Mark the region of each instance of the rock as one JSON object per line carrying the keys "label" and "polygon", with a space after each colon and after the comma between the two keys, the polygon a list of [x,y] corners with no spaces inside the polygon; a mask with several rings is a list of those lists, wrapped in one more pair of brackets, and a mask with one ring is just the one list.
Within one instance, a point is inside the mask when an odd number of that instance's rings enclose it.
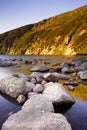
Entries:
{"label": "rock", "polygon": [[33,59],[32,64],[33,65],[37,64],[38,62],[38,60],[37,59]]}
{"label": "rock", "polygon": [[76,88],[70,85],[67,86],[70,91],[74,91],[75,89]]}
{"label": "rock", "polygon": [[85,85],[87,85],[87,80],[81,80],[80,84],[81,83]]}
{"label": "rock", "polygon": [[78,82],[72,81],[68,81],[70,82],[64,82],[65,86],[66,85],[78,86]]}
{"label": "rock", "polygon": [[82,71],[78,73],[78,76],[81,78],[79,79],[86,80],[87,80],[87,70],[83,71]]}
{"label": "rock", "polygon": [[43,92],[43,95],[47,97],[46,98],[50,100],[50,102],[51,100],[53,104],[59,104],[57,105],[64,104],[71,104],[75,102],[74,98],[71,96],[70,95],[63,86],[62,84],[49,82],[50,83],[48,83],[44,85],[45,89]]}
{"label": "rock", "polygon": [[44,61],[45,66],[47,64],[51,64],[51,62],[49,61]]}
{"label": "rock", "polygon": [[23,95],[19,95],[17,99],[18,102],[20,103],[24,103],[26,101],[26,97]]}
{"label": "rock", "polygon": [[27,65],[28,64],[32,64],[32,61],[30,60],[26,60],[23,62]]}
{"label": "rock", "polygon": [[40,94],[36,92],[29,92],[27,95],[28,99],[35,95],[36,95]]}
{"label": "rock", "polygon": [[42,80],[41,85],[45,85],[47,82],[48,81]]}
{"label": "rock", "polygon": [[51,81],[55,82],[59,80],[60,79],[66,80],[73,79],[75,78],[67,75],[54,72],[55,73],[46,73],[43,75],[44,79],[50,82],[53,82]]}
{"label": "rock", "polygon": [[42,77],[36,77],[36,81],[37,83],[41,83],[43,79]]}
{"label": "rock", "polygon": [[50,112],[54,112],[54,109],[51,101],[47,100],[47,98],[41,94],[37,95],[35,95],[31,97],[31,98],[26,101],[22,108],[23,109],[34,110],[38,110]]}
{"label": "rock", "polygon": [[6,94],[13,98],[17,98],[18,96],[22,94],[25,95],[30,91],[32,91],[35,86],[35,85],[30,82],[27,82],[26,80],[12,76],[8,76],[10,77],[6,77],[0,80],[0,90],[1,92]]}
{"label": "rock", "polygon": [[7,62],[1,61],[0,62],[0,67],[9,67],[15,65],[15,64]]}
{"label": "rock", "polygon": [[30,82],[27,82],[26,80],[25,85],[26,85],[25,90],[26,95],[28,92],[32,92],[35,86],[36,85]]}
{"label": "rock", "polygon": [[30,76],[34,78],[38,78],[36,77],[40,78],[43,78],[43,73],[39,72],[32,72],[32,74]]}
{"label": "rock", "polygon": [[35,72],[45,72],[49,71],[50,67],[40,66],[36,66],[31,69],[30,70],[30,71]]}
{"label": "rock", "polygon": [[75,65],[75,70],[76,72],[85,71],[87,68],[87,61],[80,61],[79,63]]}
{"label": "rock", "polygon": [[35,78],[31,78],[30,82],[34,84],[38,83],[37,82]]}
{"label": "rock", "polygon": [[76,66],[75,68],[74,66],[75,72],[85,71],[85,68],[81,66]]}
{"label": "rock", "polygon": [[44,88],[41,84],[36,84],[36,86],[34,87],[33,91],[38,93],[43,92]]}
{"label": "rock", "polygon": [[68,66],[66,66],[62,68],[61,72],[64,73],[73,73],[75,71],[71,70],[72,69]]}
{"label": "rock", "polygon": [[30,111],[28,109],[26,110],[22,110],[18,112],[15,114],[11,115],[3,125],[2,128],[2,130],[71,130],[71,126],[70,125],[67,121],[65,117],[61,114],[59,114],[53,113],[34,110]]}
{"label": "rock", "polygon": [[57,82],[59,78],[57,77],[57,73],[45,73],[43,76],[46,81],[53,82]]}

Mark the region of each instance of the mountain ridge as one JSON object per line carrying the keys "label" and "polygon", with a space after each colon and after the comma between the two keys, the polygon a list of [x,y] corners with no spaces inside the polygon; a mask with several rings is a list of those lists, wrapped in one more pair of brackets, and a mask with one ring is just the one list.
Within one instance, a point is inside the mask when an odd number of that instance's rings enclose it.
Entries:
{"label": "mountain ridge", "polygon": [[83,54],[87,54],[87,5],[86,5],[72,11],[66,12],[47,19],[45,19],[37,23],[32,24],[21,27],[7,32],[2,34],[0,34],[0,54],[19,54],[42,55],[68,55]]}

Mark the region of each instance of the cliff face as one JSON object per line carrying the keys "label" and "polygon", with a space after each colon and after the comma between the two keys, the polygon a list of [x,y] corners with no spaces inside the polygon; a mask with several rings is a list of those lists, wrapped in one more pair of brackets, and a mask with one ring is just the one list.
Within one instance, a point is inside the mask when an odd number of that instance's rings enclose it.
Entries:
{"label": "cliff face", "polygon": [[30,54],[49,55],[66,55],[83,54],[87,54],[87,6],[83,6],[75,10],[61,14],[57,16],[46,19],[40,22],[22,27],[2,34],[0,34],[0,54]]}

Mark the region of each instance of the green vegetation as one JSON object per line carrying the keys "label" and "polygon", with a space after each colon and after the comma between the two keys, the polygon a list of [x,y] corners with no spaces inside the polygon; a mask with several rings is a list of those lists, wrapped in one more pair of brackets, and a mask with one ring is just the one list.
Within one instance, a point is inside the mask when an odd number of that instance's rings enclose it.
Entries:
{"label": "green vegetation", "polygon": [[22,27],[2,34],[0,34],[0,54],[28,54],[51,55],[64,55],[83,54],[87,54],[87,6],[84,6],[82,7],[72,11],[61,14],[57,16],[46,19],[40,22]]}
{"label": "green vegetation", "polygon": [[14,74],[11,76],[18,78],[20,78],[18,74]]}

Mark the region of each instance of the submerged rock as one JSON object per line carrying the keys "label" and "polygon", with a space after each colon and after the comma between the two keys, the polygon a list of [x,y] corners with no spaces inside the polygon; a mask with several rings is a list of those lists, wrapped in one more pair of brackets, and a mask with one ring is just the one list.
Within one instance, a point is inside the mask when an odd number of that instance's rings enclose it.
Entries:
{"label": "submerged rock", "polygon": [[45,72],[49,71],[50,67],[42,66],[35,66],[35,67],[30,70],[30,71],[35,72]]}

